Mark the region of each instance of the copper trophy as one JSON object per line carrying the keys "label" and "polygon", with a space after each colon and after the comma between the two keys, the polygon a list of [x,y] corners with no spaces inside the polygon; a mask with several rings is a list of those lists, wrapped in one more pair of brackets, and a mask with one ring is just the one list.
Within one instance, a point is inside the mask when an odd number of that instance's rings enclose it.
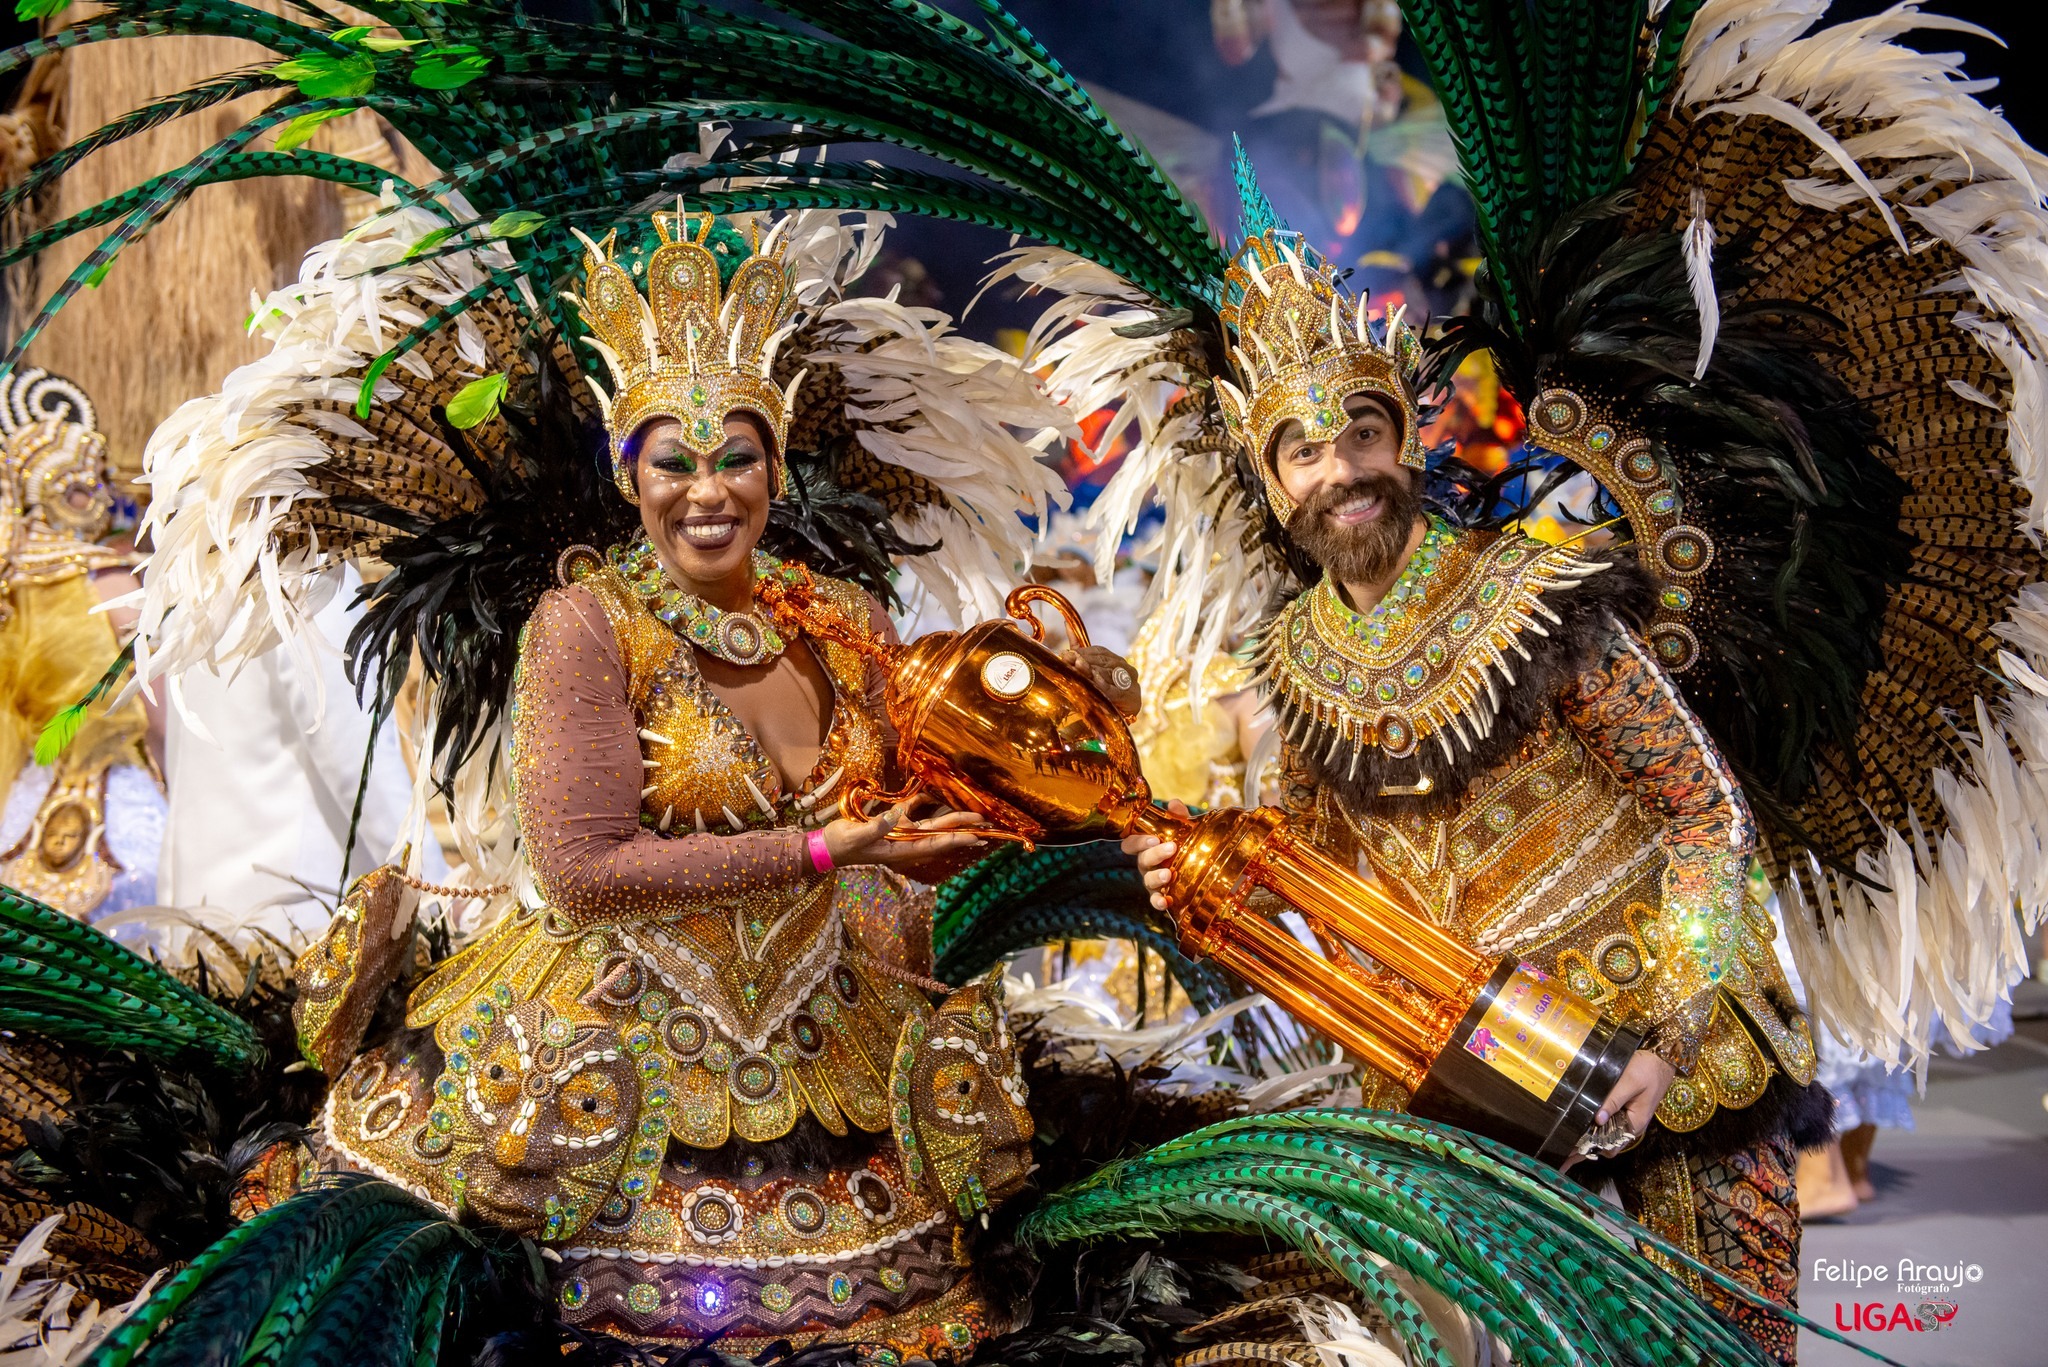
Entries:
{"label": "copper trophy", "polygon": [[[1154,804],[1125,721],[1089,678],[1050,649],[1029,604],[1043,601],[1061,614],[1076,647],[1089,642],[1073,606],[1050,588],[1028,585],[1009,594],[1005,618],[892,646],[810,612],[802,580],[791,586],[763,584],[763,605],[792,625],[832,637],[879,661],[887,673],[886,709],[898,735],[902,791],[848,793],[849,811],[865,800],[902,801],[920,794],[986,816],[993,834],[1031,844],[1116,839],[1136,830],[1176,842],[1172,920],[1185,952],[1213,959],[1314,1029],[1409,1088],[1412,1113],[1458,1125],[1555,1164],[1575,1151],[1641,1038],[1638,1032],[1613,1021],[1533,967],[1478,954],[1390,895],[1297,837],[1276,809],[1219,809],[1190,820]],[[1325,952],[1320,954],[1248,903],[1262,889],[1302,914]],[[1366,970],[1354,949],[1385,971]]]}

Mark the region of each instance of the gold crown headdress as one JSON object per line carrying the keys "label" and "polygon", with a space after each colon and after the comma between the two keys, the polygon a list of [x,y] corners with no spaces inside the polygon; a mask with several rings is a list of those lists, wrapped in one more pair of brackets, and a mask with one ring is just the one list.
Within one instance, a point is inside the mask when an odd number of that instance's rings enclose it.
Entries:
{"label": "gold crown headdress", "polygon": [[1333,440],[1351,421],[1344,402],[1360,392],[1381,395],[1394,405],[1402,421],[1401,465],[1419,470],[1425,463],[1411,378],[1422,349],[1398,306],[1378,325],[1369,319],[1367,296],[1347,301],[1322,258],[1284,229],[1270,228],[1248,238],[1225,276],[1226,301],[1220,316],[1231,334],[1233,360],[1243,388],[1219,377],[1216,383],[1227,428],[1250,452],[1271,510],[1285,524],[1296,508],[1278,481],[1269,449],[1275,435],[1287,420],[1299,421],[1311,441]]}
{"label": "gold crown headdress", "polygon": [[615,483],[629,502],[639,501],[626,443],[648,420],[665,417],[681,422],[687,443],[707,450],[723,439],[724,417],[739,409],[758,415],[772,433],[772,493],[780,498],[784,484],[785,443],[796,392],[807,370],[779,389],[771,379],[778,347],[795,328],[797,289],[782,261],[787,217],[763,235],[756,224],[750,231],[751,253],[723,285],[718,257],[706,244],[716,222],[708,213],[693,241],[685,215],[676,211],[656,213],[652,219],[661,243],[646,261],[647,290],[644,297],[629,268],[614,257],[615,231],[600,244],[584,236],[586,281],[580,304],[593,347],[605,358],[615,386],[609,395],[593,381],[610,435]]}

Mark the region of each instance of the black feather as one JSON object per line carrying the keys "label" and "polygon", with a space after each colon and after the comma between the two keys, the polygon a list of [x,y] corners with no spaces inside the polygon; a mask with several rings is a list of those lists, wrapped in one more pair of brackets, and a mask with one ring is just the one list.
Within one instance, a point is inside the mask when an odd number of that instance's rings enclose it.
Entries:
{"label": "black feather", "polygon": [[[1882,444],[1874,419],[1828,367],[1842,326],[1828,314],[1804,304],[1763,299],[1725,310],[1706,381],[1692,381],[1700,333],[1678,232],[1629,234],[1622,224],[1632,198],[1624,192],[1590,202],[1528,248],[1519,268],[1537,290],[1526,326],[1514,326],[1482,277],[1481,311],[1448,325],[1432,345],[1425,385],[1445,383],[1465,356],[1482,349],[1492,352],[1510,390],[1527,402],[1547,386],[1568,386],[1622,413],[1681,475],[1686,520],[1714,538],[1715,559],[1698,582],[1689,623],[1707,648],[1680,682],[1768,827],[1792,844],[1802,844],[1786,813],[1808,792],[1818,745],[1852,757],[1864,682],[1880,661],[1879,639],[1887,598],[1908,572],[1913,542],[1898,526],[1906,484],[1877,457]],[[1717,265],[1723,295],[1740,295],[1740,265]],[[1741,263],[1748,245],[1738,241],[1717,248],[1717,263]]]}

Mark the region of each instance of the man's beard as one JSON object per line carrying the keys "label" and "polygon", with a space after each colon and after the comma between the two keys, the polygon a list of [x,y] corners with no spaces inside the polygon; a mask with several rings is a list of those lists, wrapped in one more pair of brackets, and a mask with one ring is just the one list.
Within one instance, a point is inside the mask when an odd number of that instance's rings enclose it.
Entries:
{"label": "man's beard", "polygon": [[[1420,481],[1405,472],[1397,475],[1371,474],[1343,486],[1320,490],[1299,506],[1287,525],[1288,535],[1309,557],[1341,583],[1371,584],[1390,577],[1398,570],[1413,528],[1423,511]],[[1379,515],[1366,522],[1349,527],[1336,524],[1331,515],[1335,509],[1358,498],[1376,495],[1382,500]]]}

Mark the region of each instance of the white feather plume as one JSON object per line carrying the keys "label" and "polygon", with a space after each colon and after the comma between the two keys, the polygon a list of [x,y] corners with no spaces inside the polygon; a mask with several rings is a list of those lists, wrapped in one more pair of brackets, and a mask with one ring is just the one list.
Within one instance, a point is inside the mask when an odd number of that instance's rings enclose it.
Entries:
{"label": "white feather plume", "polygon": [[[1169,337],[1121,337],[1116,329],[1151,322],[1155,316],[1144,295],[1105,269],[1058,248],[1018,248],[1003,256],[987,284],[1011,278],[1050,298],[1027,342],[1026,364],[1045,371],[1047,389],[1077,416],[1115,405],[1116,412],[1094,440],[1097,455],[1126,440],[1128,451],[1087,515],[1096,536],[1094,559],[1098,582],[1109,582],[1119,547],[1155,499],[1166,509],[1161,531],[1136,553],[1157,565],[1140,616],[1162,619],[1162,662],[1188,669],[1193,706],[1202,707],[1201,685],[1214,654],[1232,649],[1252,627],[1281,567],[1258,537],[1262,512],[1242,497],[1229,454],[1196,442],[1209,432],[1197,384],[1208,382],[1169,353]],[[1146,676],[1140,683],[1146,694],[1163,697],[1170,680]]]}
{"label": "white feather plume", "polygon": [[901,304],[892,294],[889,298],[845,297],[820,310],[819,345],[806,359],[835,368],[850,392],[845,412],[856,424],[857,443],[875,458],[923,476],[938,485],[945,502],[897,517],[895,530],[914,541],[940,541],[938,550],[907,560],[919,580],[962,624],[1003,614],[1002,597],[1027,576],[1034,538],[1025,517],[1043,527],[1052,508],[1068,506],[1069,493],[1042,455],[1055,440],[1080,434],[1070,415],[1015,356],[955,333],[945,313]]}
{"label": "white feather plume", "polygon": [[[387,187],[384,212],[344,237],[322,244],[307,254],[298,282],[255,302],[251,328],[271,341],[269,353],[229,374],[220,392],[187,402],[158,427],[145,446],[142,479],[152,495],[138,535],[151,549],[141,568],[144,588],[127,602],[139,609],[135,675],[143,686],[203,665],[228,676],[244,662],[281,645],[314,677],[311,619],[328,603],[340,582],[341,563],[315,540],[282,545],[277,533],[295,504],[324,497],[308,476],[329,458],[329,438],[366,439],[370,433],[345,412],[311,411],[310,403],[354,404],[365,366],[435,305],[452,302],[510,260],[497,247],[406,263],[406,250],[445,221],[424,209],[401,208]],[[473,324],[457,319],[458,348],[480,371],[485,350]],[[428,362],[415,350],[395,363],[419,381],[433,378]],[[387,399],[400,391],[387,377],[377,387]]]}
{"label": "white feather plume", "polygon": [[[2029,495],[2021,525],[2038,546],[2048,528],[2048,215],[2041,202],[2048,161],[1976,97],[1988,84],[1963,78],[1958,54],[1923,53],[1891,41],[1912,29],[1982,34],[1975,26],[1897,5],[1876,15],[1807,33],[1827,10],[1826,0],[1707,0],[1690,29],[1675,97],[1679,110],[1696,117],[1719,111],[1783,122],[1815,144],[1812,174],[1787,180],[1783,190],[1800,204],[1844,214],[1880,213],[1900,245],[1938,239],[1967,263],[1947,287],[1957,300],[1953,324],[1998,362],[2007,380],[2006,400],[1959,388],[1965,398],[2004,408],[2011,465]],[[2010,694],[1996,704],[1981,697],[1958,723],[1963,763],[1931,775],[1945,829],[1937,838],[1920,812],[1855,861],[1864,883],[1831,874],[1810,859],[1792,873],[1787,935],[1818,1023],[1886,1063],[1923,1069],[1936,1022],[1965,1049],[2026,967],[2022,931],[2037,928],[2048,905],[2048,689],[2048,590],[2032,584],[2015,595],[2000,626]],[[1952,187],[1928,204],[1894,202],[1892,195],[1907,180]]]}
{"label": "white feather plume", "polygon": [[1692,196],[1693,213],[1684,234],[1683,248],[1689,284],[1699,316],[1700,342],[1694,373],[1694,380],[1703,379],[1708,368],[1720,325],[1719,298],[1713,275],[1712,260],[1715,237],[1713,226],[1706,213],[1704,195],[1696,188]]}

